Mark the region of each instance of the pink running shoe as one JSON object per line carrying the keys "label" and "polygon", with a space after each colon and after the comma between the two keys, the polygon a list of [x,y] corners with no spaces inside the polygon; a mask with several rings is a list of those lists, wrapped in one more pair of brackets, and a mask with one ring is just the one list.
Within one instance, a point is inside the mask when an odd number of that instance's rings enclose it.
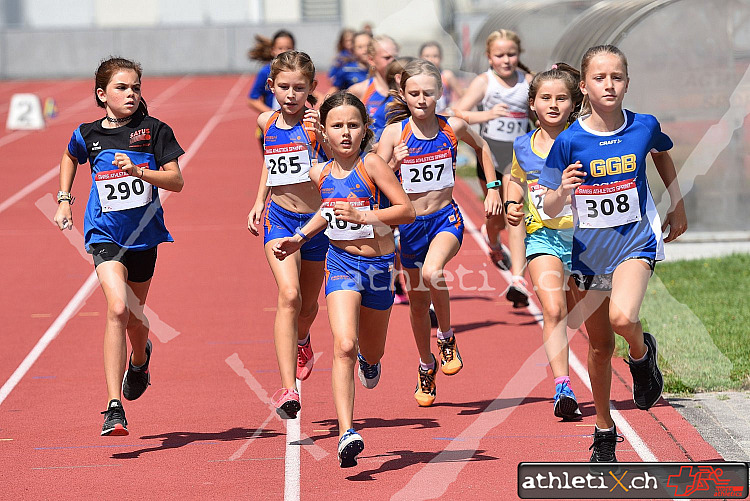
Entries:
{"label": "pink running shoe", "polygon": [[273,395],[272,400],[273,404],[276,408],[277,414],[283,419],[297,419],[297,414],[301,408],[299,394],[296,390],[290,390],[286,388],[282,388]]}
{"label": "pink running shoe", "polygon": [[298,345],[297,365],[296,374],[296,378],[302,381],[306,380],[310,375],[314,364],[314,354],[312,349],[310,340],[308,338],[308,342],[304,345]]}

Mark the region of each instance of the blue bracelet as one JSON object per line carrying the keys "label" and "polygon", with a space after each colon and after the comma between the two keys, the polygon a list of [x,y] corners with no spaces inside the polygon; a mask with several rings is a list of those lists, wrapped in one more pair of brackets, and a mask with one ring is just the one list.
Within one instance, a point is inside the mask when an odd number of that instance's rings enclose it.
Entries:
{"label": "blue bracelet", "polygon": [[295,232],[295,234],[300,236],[304,241],[309,241],[310,239],[302,232],[300,228],[297,228]]}

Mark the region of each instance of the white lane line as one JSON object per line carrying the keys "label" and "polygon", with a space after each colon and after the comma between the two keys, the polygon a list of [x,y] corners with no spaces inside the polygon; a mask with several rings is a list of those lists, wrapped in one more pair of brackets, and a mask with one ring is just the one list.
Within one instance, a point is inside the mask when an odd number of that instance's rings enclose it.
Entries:
{"label": "white lane line", "polygon": [[[98,280],[95,272],[92,272],[85,282],[18,367],[0,389],[0,406],[36,361],[50,343],[59,333],[70,319],[82,306],[98,285]],[[241,76],[225,98],[220,107],[204,126],[185,154],[181,167],[183,171],[213,129],[220,123],[221,119],[228,111],[237,93],[241,90],[248,80],[248,76]],[[162,198],[162,204],[171,192],[167,191]]]}
{"label": "white lane line", "polygon": [[[59,163],[51,169],[7,199],[0,203],[0,214],[8,208],[34,191],[54,178],[59,174]],[[158,95],[154,100],[152,107],[169,98],[189,83],[192,79],[187,77],[183,77],[173,85]],[[0,138],[0,147],[9,142],[29,133],[28,131],[18,131],[23,133],[18,136],[13,136],[15,139],[7,139],[10,135]],[[80,108],[86,103],[90,103],[90,97],[80,101],[71,107],[68,111],[71,112]]]}
{"label": "white lane line", "polygon": [[[443,449],[439,454],[412,476],[408,483],[391,497],[392,500],[421,500],[434,499],[442,497],[477,451],[482,437],[504,422],[513,411],[547,375],[546,370],[547,360],[543,344],[530,355],[500,393],[479,416]],[[655,457],[635,431],[618,411],[610,404],[612,415],[619,429],[626,437],[640,457],[645,461],[656,461]],[[464,210],[459,207],[464,218],[466,230],[485,252],[489,252],[489,248],[484,241],[479,230]],[[570,365],[590,390],[589,374],[571,350],[570,352]],[[543,324],[542,313],[532,296],[527,309],[541,327]],[[502,278],[510,284],[510,273],[498,269]]]}
{"label": "white lane line", "polygon": [[[302,411],[297,413],[297,418],[292,420],[286,420],[286,433],[285,466],[284,501],[300,501],[300,440],[301,436],[300,429],[301,418]],[[302,399],[302,384],[300,380],[297,380],[297,388]]]}

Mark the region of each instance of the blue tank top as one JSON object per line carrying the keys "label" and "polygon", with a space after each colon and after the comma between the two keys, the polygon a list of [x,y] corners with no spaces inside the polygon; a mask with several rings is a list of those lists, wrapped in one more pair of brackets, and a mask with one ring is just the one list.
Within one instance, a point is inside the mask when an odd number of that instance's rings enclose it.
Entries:
{"label": "blue tank top", "polygon": [[437,114],[439,129],[434,138],[426,139],[420,139],[415,136],[412,129],[411,119],[406,119],[401,122],[402,132],[398,143],[403,142],[407,145],[409,152],[407,157],[402,161],[400,171],[402,184],[406,193],[420,193],[437,190],[453,186],[455,182],[454,175],[456,160],[458,141],[446,117]]}
{"label": "blue tank top", "polygon": [[362,238],[373,238],[372,225],[356,225],[338,220],[332,215],[332,208],[336,201],[347,201],[358,210],[376,210],[390,207],[390,202],[374,183],[367,173],[364,164],[364,159],[367,153],[362,153],[353,170],[344,178],[335,178],[331,173],[333,161],[327,162],[322,169],[319,184],[322,202],[321,207],[321,213],[328,222],[326,233],[331,240],[352,240]]}
{"label": "blue tank top", "polygon": [[374,142],[378,142],[386,125],[386,106],[392,99],[389,95],[384,96],[377,91],[373,78],[371,78],[362,100],[372,121],[370,127],[374,133]]}
{"label": "blue tank top", "polygon": [[317,141],[316,135],[305,127],[302,120],[289,129],[279,128],[276,123],[281,111],[276,111],[270,116],[265,128],[263,137],[264,149],[264,158],[269,174],[267,186],[289,185],[309,181],[309,171],[312,161],[325,162],[327,158],[321,146]]}

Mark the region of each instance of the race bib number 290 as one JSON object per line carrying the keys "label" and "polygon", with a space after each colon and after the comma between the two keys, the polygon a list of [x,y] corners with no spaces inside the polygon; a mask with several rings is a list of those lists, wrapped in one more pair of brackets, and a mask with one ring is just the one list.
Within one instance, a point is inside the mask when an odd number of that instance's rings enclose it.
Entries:
{"label": "race bib number 290", "polygon": [[574,196],[578,219],[578,226],[584,228],[603,228],[620,226],[626,224],[641,221],[641,213],[638,193],[635,181],[631,179],[602,185],[590,186],[579,186],[576,190]]}
{"label": "race bib number 290", "polygon": [[121,170],[114,170],[96,173],[94,181],[96,185],[102,210],[103,213],[125,210],[144,206],[151,202],[152,198],[152,185],[139,178],[130,175],[126,172]]}

